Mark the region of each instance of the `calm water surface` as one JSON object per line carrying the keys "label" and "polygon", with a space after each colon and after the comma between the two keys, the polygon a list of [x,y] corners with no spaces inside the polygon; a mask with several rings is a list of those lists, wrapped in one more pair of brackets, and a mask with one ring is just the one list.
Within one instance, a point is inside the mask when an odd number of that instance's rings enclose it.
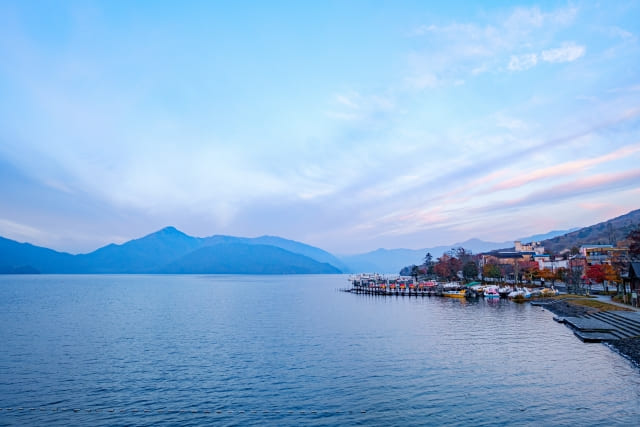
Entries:
{"label": "calm water surface", "polygon": [[513,425],[640,425],[640,370],[602,344],[582,344],[565,326],[555,323],[550,312],[525,304],[433,298],[372,297],[337,292],[348,284],[344,276],[0,276],[0,425],[198,425],[212,423],[223,425]]}

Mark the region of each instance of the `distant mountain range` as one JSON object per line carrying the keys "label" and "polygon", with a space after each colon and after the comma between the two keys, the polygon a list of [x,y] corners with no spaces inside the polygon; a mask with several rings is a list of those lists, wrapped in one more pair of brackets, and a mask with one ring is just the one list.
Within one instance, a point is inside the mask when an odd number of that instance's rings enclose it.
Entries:
{"label": "distant mountain range", "polygon": [[505,247],[513,244],[513,242],[488,242],[477,239],[471,239],[466,241],[445,246],[439,246],[421,249],[378,249],[374,251],[366,253],[341,257],[342,261],[346,264],[354,271],[361,271],[385,273],[397,273],[404,267],[412,264],[419,265],[423,263],[426,254],[430,252],[434,260],[450,249],[459,247],[463,247],[477,253]]}
{"label": "distant mountain range", "polygon": [[[459,247],[478,253],[513,247],[513,241],[493,242],[472,239],[450,245],[419,249],[380,249],[366,253],[354,255],[335,256],[321,249],[303,243],[274,236],[251,238],[217,235],[202,238],[190,236],[172,227],[167,227],[154,233],[119,245],[111,244],[87,254],[74,255],[0,237],[0,274],[41,273],[116,273],[245,274],[323,274],[361,272],[397,273],[405,266],[422,264],[427,253],[437,258],[447,251]],[[640,209],[624,215],[586,228],[554,231],[518,239],[524,242],[540,241],[550,253],[557,253],[584,244],[601,244],[624,239],[632,229],[640,225]]]}
{"label": "distant mountain range", "polygon": [[337,258],[321,249],[293,241],[271,236],[265,236],[253,239],[228,236],[192,237],[172,227],[167,227],[157,232],[119,245],[111,244],[87,254],[74,255],[11,240],[0,237],[0,273],[199,273],[288,274],[322,274],[341,273],[343,265]]}
{"label": "distant mountain range", "polygon": [[566,230],[557,230],[551,231],[547,233],[542,234],[538,234],[524,238],[516,239],[524,243],[539,242],[569,233],[580,229],[577,227]]}
{"label": "distant mountain range", "polygon": [[[354,271],[365,271],[385,273],[397,273],[404,267],[412,264],[419,265],[423,263],[426,254],[430,253],[434,260],[449,250],[460,247],[470,250],[474,254],[512,247],[514,246],[514,241],[496,242],[490,242],[477,239],[471,239],[466,241],[443,246],[439,246],[421,249],[378,249],[374,251],[362,254],[347,256],[342,256],[341,259]],[[557,230],[544,234],[540,234],[519,239],[523,242],[539,241],[543,239],[564,234],[572,230]]]}

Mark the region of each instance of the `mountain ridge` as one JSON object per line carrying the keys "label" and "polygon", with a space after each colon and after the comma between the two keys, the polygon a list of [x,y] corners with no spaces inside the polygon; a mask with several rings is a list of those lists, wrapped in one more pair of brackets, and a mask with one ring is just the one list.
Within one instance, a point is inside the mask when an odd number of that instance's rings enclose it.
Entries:
{"label": "mountain ridge", "polygon": [[[235,243],[219,243],[202,247],[156,271],[158,273],[187,274],[330,274],[342,273],[339,269],[327,263],[319,263],[306,256],[288,251],[278,247],[267,245]],[[218,256],[221,252],[225,256]]]}
{"label": "mountain ridge", "polygon": [[[239,265],[238,254],[245,254],[247,263],[253,264],[252,271],[267,271],[271,274],[302,271],[313,272],[363,272],[396,273],[409,264],[422,264],[427,251],[435,258],[452,249],[462,247],[476,253],[513,247],[513,241],[499,242],[489,242],[474,238],[452,244],[420,249],[390,249],[380,248],[366,253],[337,256],[321,249],[304,243],[275,236],[243,237],[216,235],[205,237],[193,237],[172,226],[168,226],[144,236],[119,244],[111,243],[88,253],[75,255],[0,237],[0,274],[37,273],[59,273],[63,274],[86,273],[156,273],[171,270],[188,270],[185,266],[179,267],[180,259],[200,272],[208,271],[203,266],[209,265],[211,270],[227,272],[216,259],[230,257],[239,271],[246,271],[246,266]],[[623,240],[632,229],[640,224],[640,208],[612,219],[579,229],[557,230],[518,239],[523,242],[540,241],[551,254],[584,244],[608,243],[612,240]],[[266,260],[279,265],[279,269],[259,264]],[[265,259],[253,258],[250,247],[257,253],[262,253]],[[199,254],[188,256],[202,249],[214,246],[218,249],[207,249]],[[204,255],[211,257],[214,261],[203,259]],[[308,258],[303,260],[294,255]]]}
{"label": "mountain ridge", "polygon": [[547,252],[556,254],[576,246],[578,247],[585,244],[614,244],[625,240],[626,236],[635,228],[640,226],[640,208],[616,217],[589,226],[583,227],[566,234],[541,241]]}
{"label": "mountain ridge", "polygon": [[[181,259],[192,263],[195,259],[186,257],[203,248],[216,246],[215,250],[206,251],[209,256],[219,260],[227,258],[232,260],[237,272],[246,271],[263,271],[269,274],[342,273],[340,261],[327,252],[303,243],[271,236],[265,236],[258,238],[247,238],[228,236],[192,237],[171,226],[121,244],[109,244],[85,254],[74,255],[0,237],[0,273],[7,274],[27,273],[76,274],[133,274],[162,272],[170,268],[186,273],[195,272],[184,266],[177,265]],[[199,261],[192,265],[200,273],[216,273],[223,270],[228,273],[234,273],[233,269],[224,270],[219,263],[209,259],[211,267],[210,271],[203,267],[207,265],[206,261],[195,257]],[[243,267],[238,257],[239,253],[247,256],[246,262],[253,266],[248,269]],[[253,252],[257,252],[268,258],[269,265],[265,265],[266,259],[255,258]],[[334,262],[340,266],[333,265],[330,261]]]}

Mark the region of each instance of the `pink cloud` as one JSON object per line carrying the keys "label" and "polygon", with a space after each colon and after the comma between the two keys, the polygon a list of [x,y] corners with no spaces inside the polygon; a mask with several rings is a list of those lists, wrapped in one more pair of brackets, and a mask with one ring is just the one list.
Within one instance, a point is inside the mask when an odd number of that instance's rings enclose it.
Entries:
{"label": "pink cloud", "polygon": [[563,163],[534,171],[502,182],[491,187],[488,191],[499,191],[517,188],[528,183],[553,177],[571,175],[600,164],[620,159],[640,151],[640,144],[636,144],[623,147],[615,151],[599,157],[594,158],[577,160]]}

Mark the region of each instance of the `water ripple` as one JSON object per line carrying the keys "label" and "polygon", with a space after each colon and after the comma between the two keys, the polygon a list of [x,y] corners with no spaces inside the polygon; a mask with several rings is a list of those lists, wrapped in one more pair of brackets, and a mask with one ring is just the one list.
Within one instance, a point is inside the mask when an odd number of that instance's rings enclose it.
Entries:
{"label": "water ripple", "polygon": [[413,425],[436,424],[459,425],[639,425],[640,374],[629,362],[602,345],[580,343],[567,328],[552,321],[551,314],[539,308],[507,302],[467,301],[435,298],[379,298],[335,292],[345,284],[343,276],[1,276],[0,281],[0,409],[0,424],[95,425],[265,425]]}

